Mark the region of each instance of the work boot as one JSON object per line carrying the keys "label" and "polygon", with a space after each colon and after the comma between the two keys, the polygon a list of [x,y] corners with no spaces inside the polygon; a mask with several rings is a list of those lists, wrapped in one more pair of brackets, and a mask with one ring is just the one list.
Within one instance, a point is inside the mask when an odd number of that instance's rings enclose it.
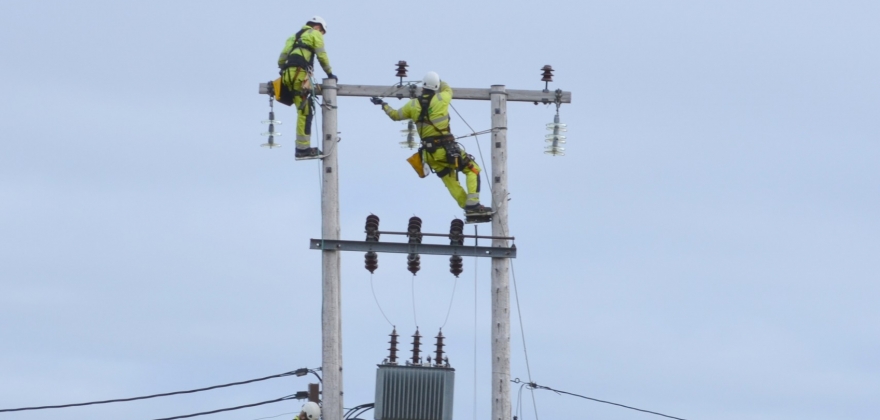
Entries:
{"label": "work boot", "polygon": [[307,149],[296,149],[295,156],[297,158],[303,158],[316,157],[321,156],[321,151],[316,147],[312,147]]}
{"label": "work boot", "polygon": [[480,204],[471,205],[465,206],[465,211],[466,215],[490,214],[494,212],[492,210],[490,207],[486,207]]}

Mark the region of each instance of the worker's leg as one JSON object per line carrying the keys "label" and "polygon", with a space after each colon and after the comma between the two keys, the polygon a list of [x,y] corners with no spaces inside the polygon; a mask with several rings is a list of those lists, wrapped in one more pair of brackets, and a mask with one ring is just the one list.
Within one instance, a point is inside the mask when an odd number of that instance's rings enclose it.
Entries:
{"label": "worker's leg", "polygon": [[467,193],[465,206],[473,206],[480,203],[479,194],[480,196],[480,168],[473,160],[470,156],[467,157],[468,162],[467,162],[462,169],[462,173],[464,173],[466,177]]}
{"label": "worker's leg", "polygon": [[[301,93],[295,96],[294,102],[297,112],[296,149],[301,150],[305,150],[310,148],[311,144],[310,134],[311,128],[311,110],[309,101],[304,99]],[[306,72],[302,71],[294,78],[293,84],[298,87],[297,91],[300,91],[302,83],[308,76]]]}
{"label": "worker's leg", "polygon": [[426,161],[431,168],[435,171],[459,206],[459,207],[464,208],[467,195],[462,187],[456,178],[456,169],[446,162],[446,152],[442,147],[437,149],[434,153],[426,153]]}

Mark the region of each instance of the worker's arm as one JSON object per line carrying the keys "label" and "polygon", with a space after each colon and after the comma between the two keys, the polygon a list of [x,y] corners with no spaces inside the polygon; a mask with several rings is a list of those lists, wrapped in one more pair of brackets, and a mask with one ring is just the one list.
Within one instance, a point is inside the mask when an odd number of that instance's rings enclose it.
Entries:
{"label": "worker's arm", "polygon": [[408,102],[401,108],[396,110],[388,104],[383,104],[382,107],[383,111],[394,121],[398,121],[406,119],[412,119],[413,101],[416,101],[413,99]]}
{"label": "worker's arm", "polygon": [[318,60],[325,73],[329,76],[329,75],[333,74],[328,55],[325,50],[323,36],[318,30],[309,31],[309,34],[312,35],[313,43],[313,47]]}
{"label": "worker's arm", "polygon": [[278,62],[279,67],[282,67],[285,63],[292,48],[295,41],[295,35],[287,39],[286,43],[279,57]]}
{"label": "worker's arm", "polygon": [[451,102],[453,95],[453,91],[451,87],[446,82],[441,80],[440,84],[440,88],[437,94],[438,99],[443,103],[448,104]]}

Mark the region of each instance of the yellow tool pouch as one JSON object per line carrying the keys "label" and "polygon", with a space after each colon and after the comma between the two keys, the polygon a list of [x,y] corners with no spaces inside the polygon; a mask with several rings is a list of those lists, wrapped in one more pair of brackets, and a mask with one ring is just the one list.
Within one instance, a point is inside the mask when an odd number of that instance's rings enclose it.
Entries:
{"label": "yellow tool pouch", "polygon": [[285,105],[289,106],[294,103],[294,99],[293,92],[289,91],[285,85],[281,81],[281,77],[273,81],[273,85],[275,96],[276,101]]}
{"label": "yellow tool pouch", "polygon": [[429,172],[427,165],[422,161],[421,150],[412,155],[410,158],[406,159],[407,161],[413,168],[419,176],[421,178],[425,178]]}

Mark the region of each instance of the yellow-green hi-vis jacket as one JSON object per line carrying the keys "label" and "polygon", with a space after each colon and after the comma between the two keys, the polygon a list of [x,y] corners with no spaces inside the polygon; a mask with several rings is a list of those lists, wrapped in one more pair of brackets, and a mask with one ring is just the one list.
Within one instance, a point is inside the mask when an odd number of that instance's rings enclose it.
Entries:
{"label": "yellow-green hi-vis jacket", "polygon": [[[440,81],[440,88],[435,94],[431,100],[429,106],[427,119],[431,122],[416,123],[416,127],[421,138],[431,137],[451,134],[449,126],[450,125],[449,108],[453,95],[453,90],[446,82]],[[388,105],[383,105],[383,109],[390,118],[395,121],[410,119],[416,122],[421,112],[421,106],[417,97],[409,101],[401,108],[397,110]]]}
{"label": "yellow-green hi-vis jacket", "polygon": [[[301,29],[305,31],[300,38],[300,41],[313,49],[322,68],[328,74],[332,74],[332,69],[329,61],[329,57],[325,50],[323,34],[319,31],[312,28],[307,25]],[[285,46],[280,55],[278,61],[279,66],[283,66],[289,54],[300,55],[307,62],[311,61],[312,57],[312,52],[302,48],[293,48],[296,41],[296,33],[287,39]]]}

